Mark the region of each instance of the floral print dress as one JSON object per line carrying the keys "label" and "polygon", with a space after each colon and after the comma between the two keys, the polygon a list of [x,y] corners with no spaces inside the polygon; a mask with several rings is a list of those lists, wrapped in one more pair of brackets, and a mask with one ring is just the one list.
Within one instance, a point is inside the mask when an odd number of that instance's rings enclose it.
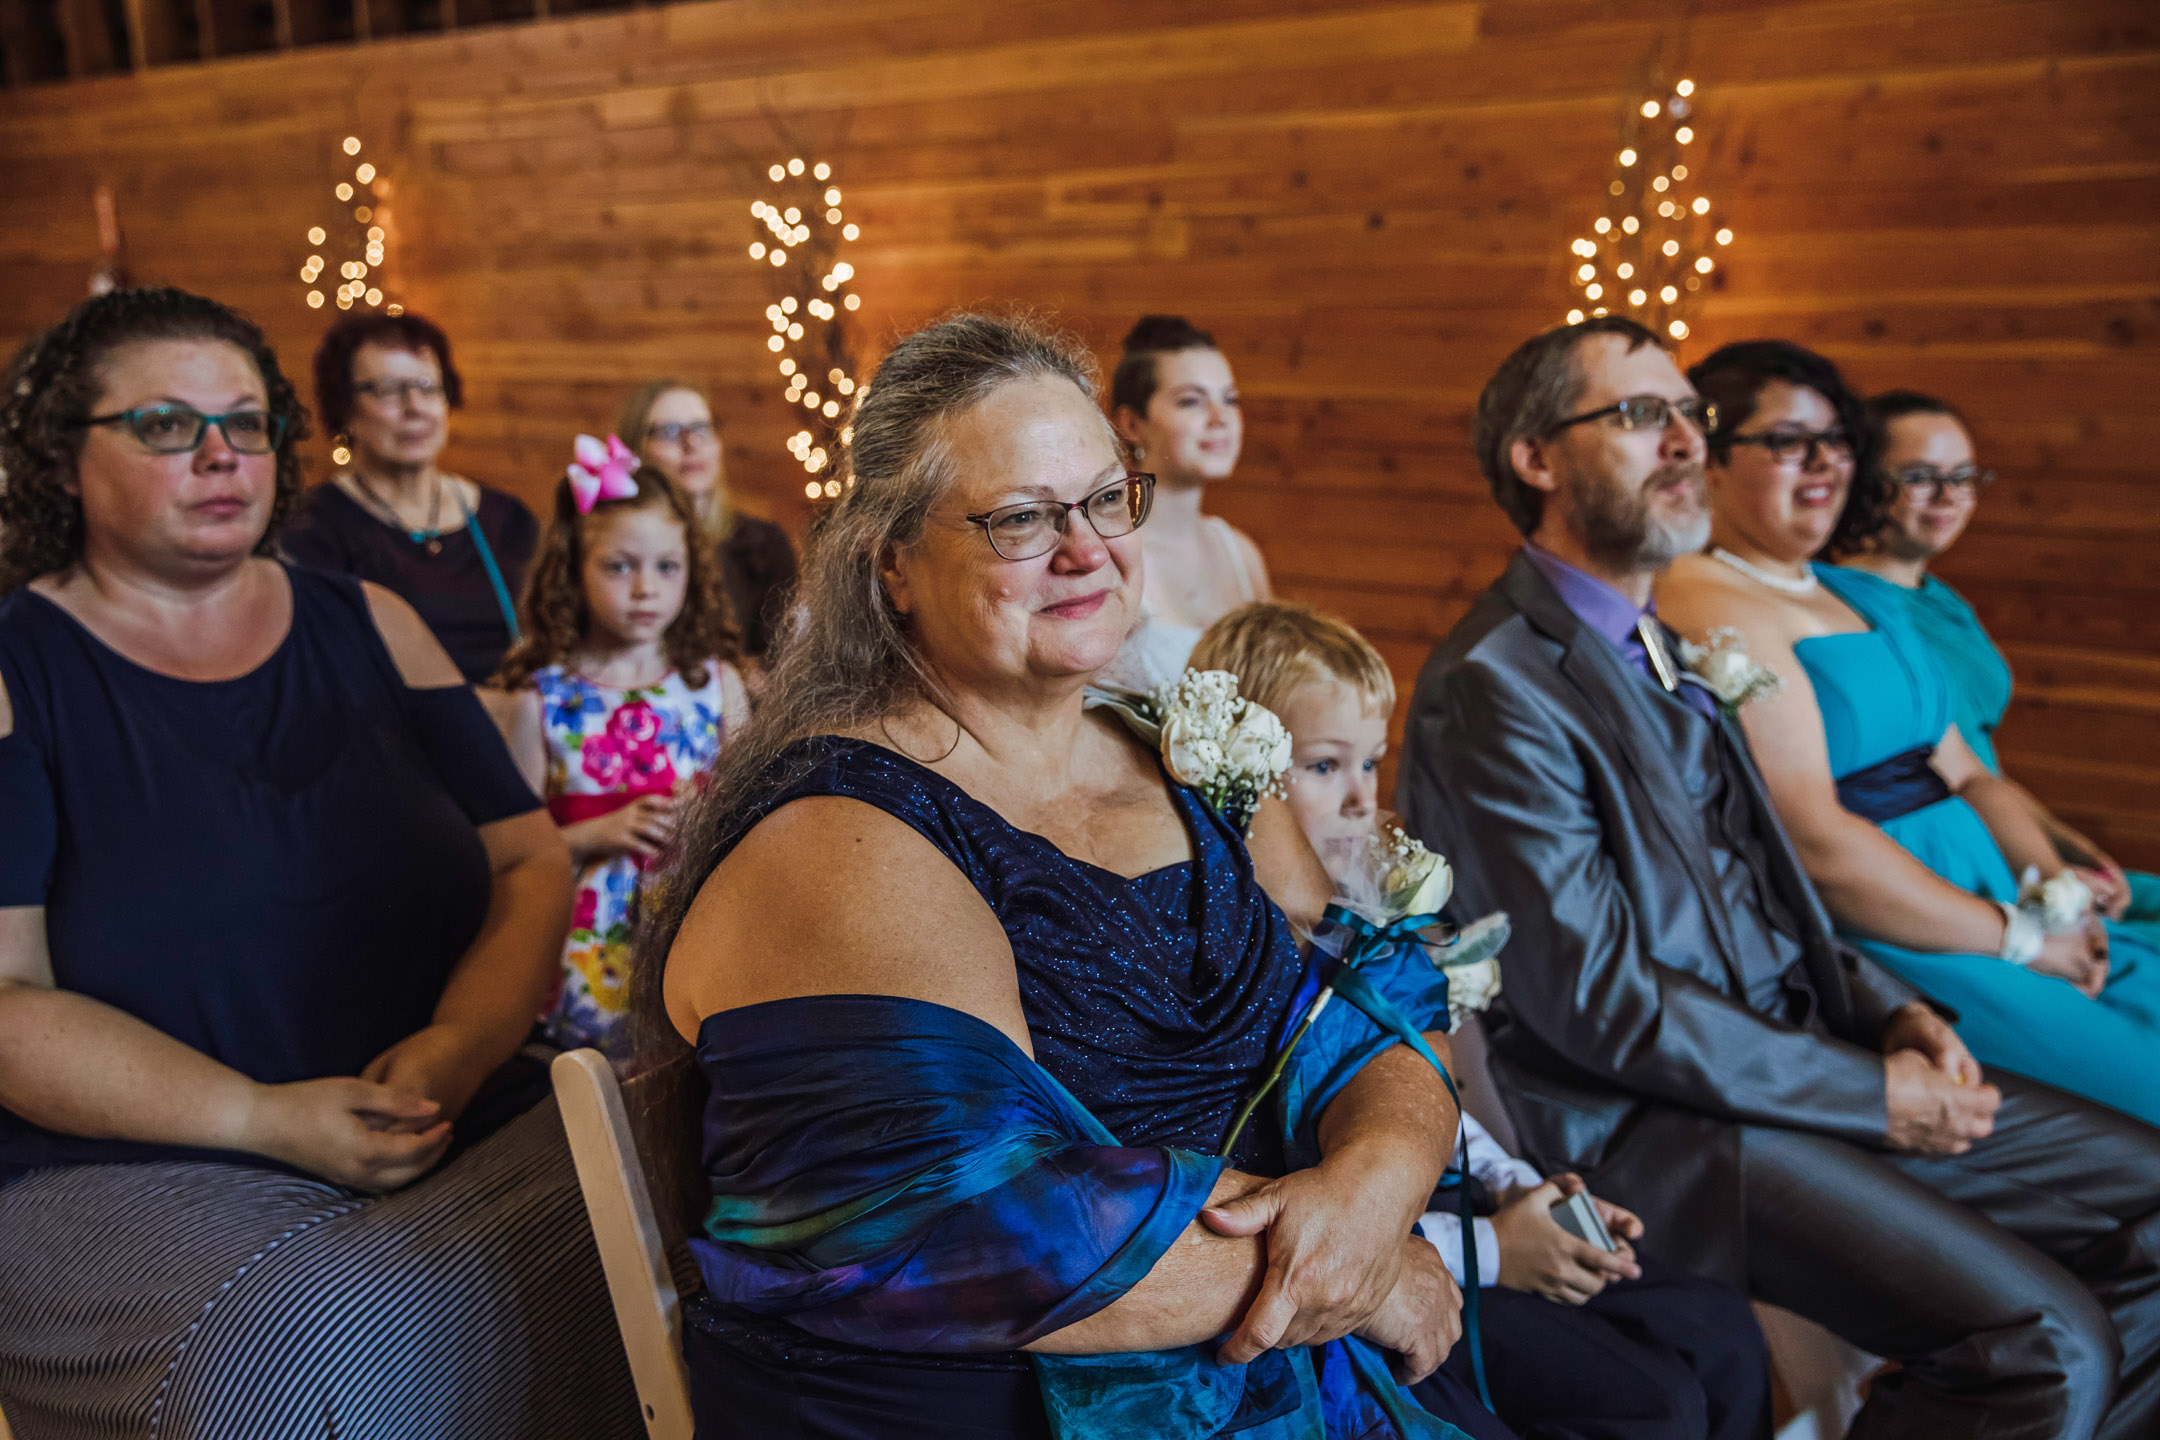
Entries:
{"label": "floral print dress", "polygon": [[[566,826],[602,816],[647,795],[676,793],[698,783],[718,753],[723,731],[722,666],[714,662],[704,686],[693,689],[674,670],[652,686],[612,689],[555,666],[536,671],[531,681],[541,700],[547,755],[546,802],[557,825]],[[556,991],[542,1019],[549,1041],[563,1048],[595,1047],[622,1063],[633,920],[642,866],[626,853],[587,862],[578,875],[573,915]]]}

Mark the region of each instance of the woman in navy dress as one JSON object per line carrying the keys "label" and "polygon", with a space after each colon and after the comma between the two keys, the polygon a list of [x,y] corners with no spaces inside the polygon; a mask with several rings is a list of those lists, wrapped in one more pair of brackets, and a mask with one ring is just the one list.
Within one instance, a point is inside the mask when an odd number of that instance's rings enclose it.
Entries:
{"label": "woman in navy dress", "polygon": [[570,870],[561,842],[456,669],[409,605],[362,581],[286,567],[269,554],[297,481],[298,403],[256,327],[216,303],[173,290],[120,291],[86,302],[17,358],[0,423],[0,1039],[0,1401],[17,1436],[212,1436],[374,1433],[425,1436],[631,1435],[637,1418],[566,1150],[538,1064],[516,1060],[550,980],[567,918]]}
{"label": "woman in navy dress", "polygon": [[1311,852],[1277,801],[1260,804],[1248,840],[1083,694],[1137,614],[1150,477],[1131,474],[1095,400],[1092,362],[1074,342],[1019,323],[962,315],[909,337],[884,362],[854,420],[852,487],[812,540],[805,571],[806,626],[783,651],[762,705],[692,819],[645,936],[635,1006],[679,1047],[694,1043],[711,1092],[704,1155],[714,1200],[696,1252],[708,1286],[686,1335],[702,1436],[1029,1436],[1456,1437],[1395,1384],[1429,1374],[1457,1335],[1459,1294],[1412,1227],[1442,1171],[1456,1116],[1438,1073],[1387,1033],[1328,1075],[1310,1121],[1248,1127],[1223,1164],[1215,1156],[1314,982],[1275,895],[1309,924],[1327,894]]}

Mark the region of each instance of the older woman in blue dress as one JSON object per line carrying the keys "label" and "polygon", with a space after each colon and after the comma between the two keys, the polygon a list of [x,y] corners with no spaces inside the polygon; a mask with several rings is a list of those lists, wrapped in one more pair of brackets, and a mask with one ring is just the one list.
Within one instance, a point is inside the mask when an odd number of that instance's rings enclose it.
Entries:
{"label": "older woman in blue dress", "polygon": [[1714,517],[1711,550],[1676,563],[1657,593],[1662,613],[1681,631],[1706,644],[1727,626],[1779,686],[1740,705],[1738,714],[1782,819],[1841,930],[1859,947],[1958,1013],[1958,1031],[1983,1064],[2003,1067],[2160,1123],[2160,1093],[2149,1068],[2160,1047],[2160,954],[2091,914],[2058,915],[2050,926],[2019,901],[2024,872],[2052,881],[2067,869],[2019,792],[1981,762],[1959,731],[1949,680],[1901,608],[1881,602],[1871,578],[1808,562],[1822,548],[1877,529],[1885,496],[1872,483],[1869,418],[1829,361],[1783,341],[1727,345],[1693,368],[1689,378],[1718,408],[1707,473]]}
{"label": "older woman in blue dress", "polygon": [[[1457,1290],[1411,1227],[1442,1171],[1456,1117],[1440,1074],[1388,1034],[1287,1086],[1310,1102],[1229,1135],[1313,979],[1276,900],[1309,922],[1326,894],[1315,860],[1278,802],[1260,802],[1247,839],[1083,692],[1116,652],[1138,608],[1150,478],[1132,474],[1095,401],[1091,363],[1071,341],[1017,323],[964,315],[909,337],[884,361],[854,419],[851,490],[813,538],[805,568],[806,627],[783,652],[760,711],[716,772],[655,910],[636,1006],[676,1045],[694,1043],[711,1090],[704,1155],[714,1201],[697,1255],[709,1289],[686,1335],[702,1435],[1207,1435],[1252,1424],[1252,1436],[1451,1435],[1374,1363],[1385,1350],[1405,1381],[1431,1372],[1456,1335]],[[1420,1020],[1443,1055],[1444,994],[1428,990]]]}

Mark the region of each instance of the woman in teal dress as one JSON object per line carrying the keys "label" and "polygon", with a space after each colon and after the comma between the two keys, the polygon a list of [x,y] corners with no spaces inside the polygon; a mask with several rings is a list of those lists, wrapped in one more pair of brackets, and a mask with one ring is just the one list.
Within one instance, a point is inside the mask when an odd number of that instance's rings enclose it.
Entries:
{"label": "woman in teal dress", "polygon": [[[1920,951],[1853,935],[1853,944],[1959,1013],[1957,1029],[1979,1059],[2095,1098],[2160,1125],[2160,952],[2134,928],[2109,920],[2107,984],[2091,999],[2063,980],[1985,956]],[[1835,566],[1816,566],[1820,583],[1870,625],[1868,631],[1804,639],[1794,649],[1816,692],[1832,768],[1842,787],[1893,758],[1937,741],[1955,721],[1957,696],[1948,674],[1888,581]],[[1978,811],[1962,798],[1946,793],[1931,804],[1879,822],[1883,830],[1943,879],[1992,901],[2015,903],[2019,887],[2001,848]]]}
{"label": "woman in teal dress", "polygon": [[[1963,596],[1928,569],[1963,534],[1993,473],[1978,467],[1972,437],[1959,412],[1945,400],[1902,389],[1874,397],[1867,405],[1881,441],[1879,468],[1889,487],[1886,522],[1877,533],[1828,552],[1840,565],[1878,579],[1885,602],[1901,606],[1948,675],[1959,732],[1984,765],[2001,775],[1994,735],[2013,697],[2012,667]],[[2160,948],[2160,876],[2122,869],[2109,855],[2019,786],[2031,812],[2063,859],[2078,870],[2096,892],[2102,911]]]}
{"label": "woman in teal dress", "polygon": [[1706,554],[1678,561],[1657,592],[1662,616],[1698,643],[1729,627],[1750,661],[1776,675],[1779,686],[1736,707],[1778,811],[1845,938],[1955,1012],[1958,1031],[1978,1059],[2160,1123],[2160,952],[2130,930],[2093,920],[2041,939],[2016,909],[2019,871],[2032,864],[2049,876],[2065,868],[2016,791],[1977,758],[1956,729],[1952,683],[1904,609],[1875,578],[1808,561],[1833,535],[1881,523],[1884,488],[1854,485],[1855,474],[1869,477],[1867,416],[1827,361],[1783,342],[1751,342],[1719,350],[1689,372],[1699,391],[1719,406],[1705,473],[1713,511],[1713,544]]}

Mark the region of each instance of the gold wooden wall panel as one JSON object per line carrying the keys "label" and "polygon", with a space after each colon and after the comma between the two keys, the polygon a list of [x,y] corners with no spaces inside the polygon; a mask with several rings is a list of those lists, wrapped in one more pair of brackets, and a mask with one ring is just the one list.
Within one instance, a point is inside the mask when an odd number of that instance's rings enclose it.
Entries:
{"label": "gold wooden wall panel", "polygon": [[794,425],[763,346],[767,278],[745,256],[762,166],[796,151],[831,160],[864,239],[852,250],[870,346],[953,305],[1018,302],[1063,316],[1107,355],[1136,312],[1178,309],[1215,330],[1236,363],[1250,407],[1247,460],[1214,503],[1258,538],[1283,589],[1339,610],[1375,636],[1404,680],[1512,548],[1466,452],[1467,418],[1481,382],[1510,345],[1567,309],[1565,246],[1596,213],[1621,118],[1657,56],[1699,82],[1697,173],[1739,236],[1696,318],[1689,356],[1729,339],[1779,333],[1825,349],[1866,386],[1938,389],[1966,407],[2002,480],[1945,573],[1969,593],[2012,654],[2022,691],[2003,743],[2013,769],[2131,859],[2160,867],[2160,404],[2160,12],[2146,0],[1502,0],[1481,4],[1163,0],[710,0],[704,3],[234,60],[0,93],[0,340],[28,335],[78,295],[97,254],[90,189],[115,187],[136,275],[212,291],[254,311],[300,370],[324,317],[303,307],[297,270],[350,132],[393,183],[392,289],[453,331],[470,387],[452,459],[473,474],[536,496],[564,460],[572,431],[604,428],[624,387],[647,373],[681,370],[713,384],[728,428],[732,475],[757,508],[799,522],[801,476],[779,447]]}

